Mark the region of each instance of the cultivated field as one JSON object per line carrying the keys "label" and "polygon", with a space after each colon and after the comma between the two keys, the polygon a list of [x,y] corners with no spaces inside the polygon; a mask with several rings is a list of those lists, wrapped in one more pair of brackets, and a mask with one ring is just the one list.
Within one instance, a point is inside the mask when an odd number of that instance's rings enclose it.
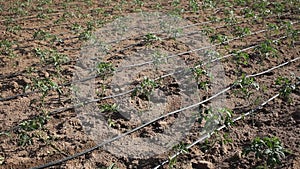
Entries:
{"label": "cultivated field", "polygon": [[63,0],[22,0],[8,1],[0,0],[0,163],[0,168],[97,168],[101,169],[150,168],[178,168],[182,169],[201,168],[283,168],[300,169],[300,57],[299,38],[300,4],[299,0],[268,1],[262,0],[226,0],[222,1],[210,0],[159,0],[155,1],[131,0]]}

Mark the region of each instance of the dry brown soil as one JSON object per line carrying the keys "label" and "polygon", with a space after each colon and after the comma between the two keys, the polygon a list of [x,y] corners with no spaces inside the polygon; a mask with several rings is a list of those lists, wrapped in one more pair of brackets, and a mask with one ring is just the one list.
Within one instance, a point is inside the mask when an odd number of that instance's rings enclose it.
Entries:
{"label": "dry brown soil", "polygon": [[[223,21],[199,24],[196,28],[202,30],[212,28],[207,37],[218,34],[236,37],[234,33],[237,27],[248,27],[253,33],[267,28],[268,24],[279,24],[284,21],[299,22],[299,4],[285,4],[283,15],[273,12],[255,20],[251,17],[245,18],[241,8],[252,7],[255,14],[262,14],[258,7],[254,7],[255,3],[250,2],[246,5],[236,5],[227,8],[223,3],[219,3],[214,7],[205,7],[201,4],[199,11],[193,12],[188,1],[180,2],[177,6],[171,1],[150,1],[144,2],[140,5],[135,1],[61,1],[55,0],[33,1],[6,1],[0,0],[0,37],[1,43],[0,50],[0,168],[29,168],[41,165],[64,158],[87,149],[99,143],[91,138],[84,130],[83,125],[77,116],[74,108],[69,108],[74,102],[71,86],[74,71],[76,71],[76,59],[80,59],[80,51],[86,42],[82,37],[84,31],[91,27],[90,32],[95,31],[120,16],[126,16],[139,11],[152,12],[173,13],[181,11],[180,16],[191,23],[199,23],[211,21],[212,17],[221,18],[227,18],[226,10],[232,10],[237,17],[238,23],[231,25]],[[236,122],[231,126],[210,137],[207,141],[195,145],[188,152],[178,156],[173,168],[205,168],[205,162],[210,162],[217,168],[254,168],[262,164],[261,160],[255,159],[253,154],[246,156],[242,155],[243,149],[249,146],[254,137],[277,137],[282,141],[282,145],[290,152],[276,168],[300,169],[300,92],[298,84],[287,99],[278,97],[250,115]],[[248,89],[251,94],[247,97],[237,88],[229,91],[222,95],[223,106],[234,111],[232,116],[236,117],[251,110],[279,92],[281,86],[274,83],[278,77],[288,77],[294,84],[300,76],[300,62],[298,60],[263,75],[255,77],[255,82],[260,85],[258,90],[252,87]],[[273,45],[277,52],[277,56],[267,56],[252,49],[247,51],[249,58],[247,66],[241,63],[233,56],[217,61],[224,69],[223,80],[224,86],[232,84],[244,74],[252,74],[261,72],[298,57],[300,53],[299,40],[288,37]],[[114,163],[118,168],[152,168],[159,164],[173,154],[173,150],[148,158],[138,158],[120,157],[100,148],[91,152],[49,168],[105,168]],[[111,50],[116,53],[105,56],[105,61],[110,62],[116,67],[121,67],[122,60],[140,50],[153,47],[163,49],[171,53],[190,51],[190,47],[172,38],[145,43],[141,37],[132,37],[117,44]],[[235,50],[243,49],[254,45],[258,45],[268,39],[274,40],[285,35],[286,28],[278,30],[255,34],[217,46],[215,50],[224,56]],[[179,82],[170,77],[162,80],[159,87],[169,99],[166,111],[170,112],[181,108]],[[161,132],[174,122],[178,116],[172,115],[133,133],[129,137],[136,138],[152,137]],[[121,133],[125,132],[142,124],[134,119],[128,120],[116,112],[104,112],[103,116],[105,120],[113,120],[115,129]],[[40,89],[33,89],[35,79],[49,79],[61,86],[61,94],[54,90],[49,91],[43,99],[42,92],[29,92]],[[68,57],[70,61],[55,67],[53,60],[43,61],[38,55],[39,50],[53,50]],[[203,123],[195,122],[182,142],[189,144],[201,137]],[[144,76],[155,78],[159,74],[166,73],[161,71],[146,70],[137,75],[129,87],[133,88],[141,82]],[[131,98],[136,108],[142,110],[149,105],[147,99],[144,95],[138,95]],[[187,66],[191,67],[200,60],[194,52],[180,56]],[[199,89],[199,95],[203,99],[208,98],[217,92],[216,88],[208,86],[207,90]],[[23,129],[22,125],[30,123],[40,117],[49,116],[41,121],[41,126],[32,125],[34,129]],[[101,84],[109,84],[111,77],[104,80],[98,77],[95,82],[97,90],[101,90]],[[97,105],[114,104],[113,98],[96,102]],[[105,92],[99,93],[98,97],[109,96],[113,89],[108,88]],[[221,142],[225,139],[224,134],[233,141],[225,144]],[[299,31],[299,24],[295,23],[292,28]],[[131,151],[143,151],[143,147],[137,147]],[[204,108],[209,106],[211,102],[200,105]],[[27,85],[29,94],[23,94]],[[207,77],[200,77],[200,81],[207,80]],[[270,5],[266,8],[274,9],[274,5]],[[169,168],[168,163],[162,168]],[[55,111],[61,108],[67,108],[64,110]],[[11,41],[11,45],[4,45]],[[296,33],[294,37],[300,35]]]}

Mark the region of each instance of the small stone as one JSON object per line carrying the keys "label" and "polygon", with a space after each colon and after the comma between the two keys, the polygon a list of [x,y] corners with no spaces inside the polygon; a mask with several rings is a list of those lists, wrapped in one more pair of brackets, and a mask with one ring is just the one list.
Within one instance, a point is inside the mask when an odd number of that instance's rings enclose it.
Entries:
{"label": "small stone", "polygon": [[165,121],[159,121],[158,123],[161,127],[165,127],[169,124]]}
{"label": "small stone", "polygon": [[132,164],[138,165],[139,163],[139,161],[138,160],[134,160],[133,159]]}
{"label": "small stone", "polygon": [[235,160],[236,158],[237,160],[242,158],[242,152],[239,150],[235,152],[234,156]]}
{"label": "small stone", "polygon": [[50,76],[48,72],[44,71],[42,72],[45,78],[49,78]]}
{"label": "small stone", "polygon": [[12,89],[18,89],[19,86],[17,82],[13,81],[9,84],[14,88]]}
{"label": "small stone", "polygon": [[27,84],[30,84],[31,82],[31,80],[27,78],[24,77],[24,78],[21,79]]}
{"label": "small stone", "polygon": [[192,167],[194,168],[209,169],[215,169],[215,167],[211,162],[207,161],[201,161],[203,160],[198,161],[194,159],[190,162],[192,162]]}
{"label": "small stone", "polygon": [[119,93],[120,89],[119,91],[119,88],[114,88],[114,92]]}

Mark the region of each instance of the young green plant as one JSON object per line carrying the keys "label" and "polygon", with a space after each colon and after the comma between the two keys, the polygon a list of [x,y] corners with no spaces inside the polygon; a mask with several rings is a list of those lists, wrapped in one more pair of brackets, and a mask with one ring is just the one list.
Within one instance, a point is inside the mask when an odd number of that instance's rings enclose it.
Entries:
{"label": "young green plant", "polygon": [[281,160],[285,158],[287,156],[285,156],[288,152],[282,145],[281,141],[276,137],[267,137],[259,138],[261,137],[257,137],[252,141],[251,145],[243,150],[243,155],[247,155],[246,156],[251,153],[254,153],[256,159],[257,159],[261,160],[262,164],[263,162],[264,168],[272,167],[272,168],[279,164],[281,164]]}

